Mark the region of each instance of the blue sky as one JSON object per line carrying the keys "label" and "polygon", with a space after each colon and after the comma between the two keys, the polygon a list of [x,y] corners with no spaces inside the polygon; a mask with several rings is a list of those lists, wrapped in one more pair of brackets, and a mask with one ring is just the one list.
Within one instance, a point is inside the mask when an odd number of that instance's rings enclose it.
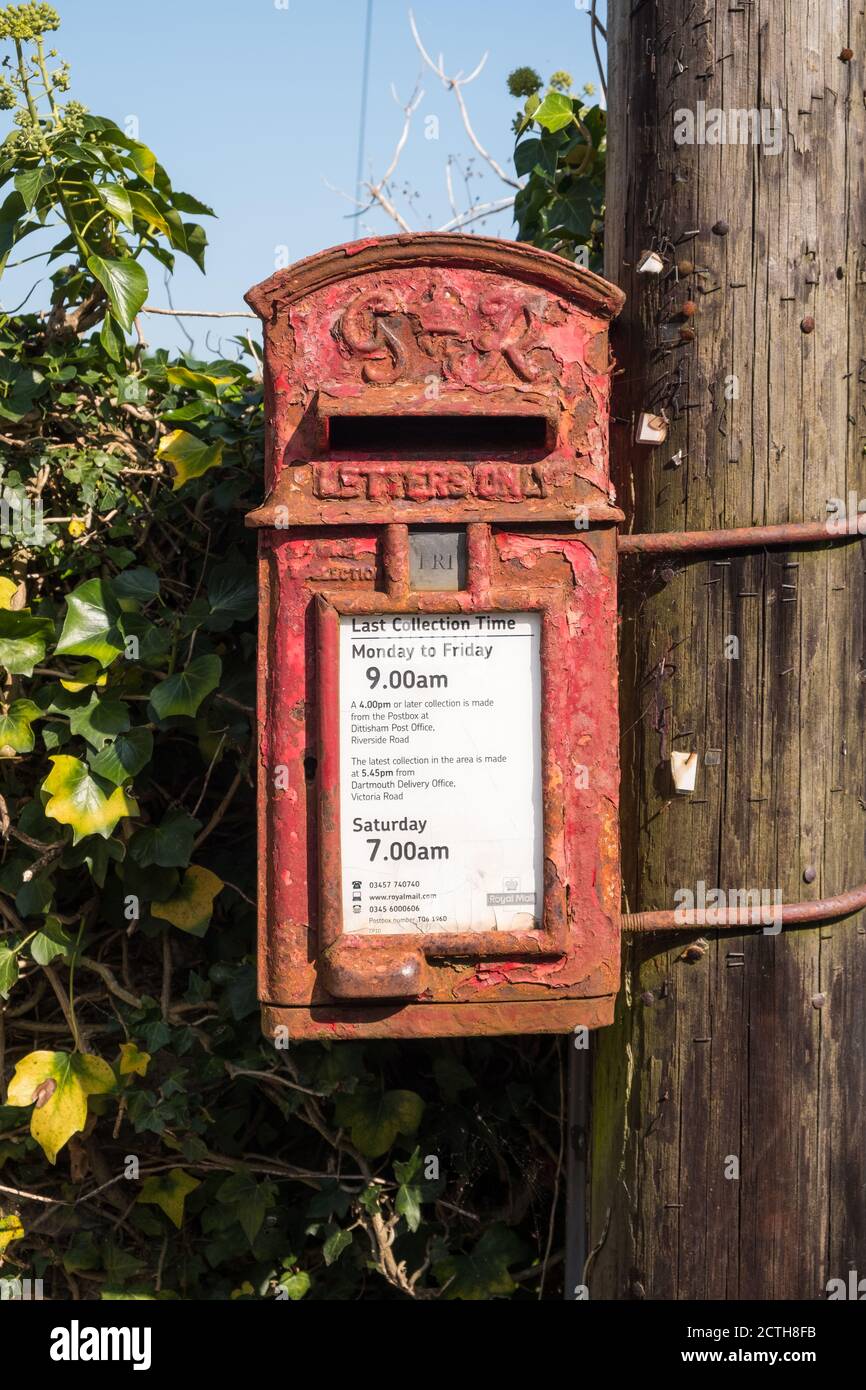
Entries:
{"label": "blue sky", "polygon": [[[245,311],[243,291],[273,272],[278,255],[294,260],[359,235],[398,230],[379,210],[357,221],[350,203],[326,185],[354,194],[357,159],[366,0],[54,0],[63,22],[54,44],[72,66],[71,95],[122,124],[136,117],[139,138],[153,148],[176,184],[213,206],[219,218],[206,221],[209,243],[206,277],[181,257],[171,286],[176,307]],[[487,50],[487,66],[465,95],[479,138],[510,173],[513,138],[509,125],[517,105],[507,92],[506,76],[513,67],[529,63],[546,78],[558,68],[570,70],[577,86],[597,79],[584,0],[415,0],[414,11],[421,36],[433,57],[444,54],[446,72],[471,71]],[[393,82],[402,101],[408,101],[419,79],[424,91],[394,182],[401,209],[415,230],[439,226],[451,216],[444,177],[448,156],[456,156],[463,168],[472,152],[451,95],[423,64],[411,37],[406,0],[374,0],[365,174],[381,175],[390,160],[404,119],[390,92]],[[171,320],[148,315],[145,332],[152,345],[189,346]],[[30,287],[32,266],[4,276],[1,303],[12,308]],[[479,200],[507,193],[492,174],[470,180]],[[210,327],[209,349],[250,324],[228,320]],[[150,262],[151,303],[167,305],[161,268]],[[477,226],[490,234],[512,236],[510,212]],[[199,352],[207,351],[202,321],[186,320]],[[453,170],[459,205],[466,206],[458,167]]]}

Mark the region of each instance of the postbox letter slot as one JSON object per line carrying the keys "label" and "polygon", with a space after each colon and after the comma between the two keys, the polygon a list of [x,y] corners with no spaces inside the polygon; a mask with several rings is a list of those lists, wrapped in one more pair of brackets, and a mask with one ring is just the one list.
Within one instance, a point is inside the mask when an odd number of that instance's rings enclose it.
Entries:
{"label": "postbox letter slot", "polygon": [[328,418],[328,447],[330,452],[344,454],[369,454],[448,459],[458,454],[469,454],[481,458],[521,455],[541,457],[550,451],[549,420],[544,414],[485,415],[473,416],[459,414],[331,414]]}

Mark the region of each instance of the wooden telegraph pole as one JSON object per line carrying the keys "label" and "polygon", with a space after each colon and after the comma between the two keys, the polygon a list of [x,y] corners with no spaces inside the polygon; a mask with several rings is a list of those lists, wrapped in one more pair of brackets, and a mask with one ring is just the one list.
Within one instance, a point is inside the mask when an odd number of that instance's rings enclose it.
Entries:
{"label": "wooden telegraph pole", "polygon": [[[610,116],[605,274],[629,294],[614,344],[622,374],[616,380],[611,452],[628,531],[675,531],[823,520],[830,500],[866,499],[866,176],[866,23],[861,5],[797,0],[611,0],[609,19]],[[774,934],[703,929],[630,938],[618,1023],[599,1035],[593,1082],[589,1283],[592,1298],[817,1298],[853,1268],[866,1277],[866,931],[863,916]],[[678,889],[779,890],[784,903],[828,897],[866,881],[866,603],[862,541],[622,560],[623,852],[630,912],[674,907]],[[698,752],[696,790],[677,797],[671,789],[669,755],[674,750]],[[641,411],[669,417],[668,438],[656,447],[634,443]],[[664,261],[662,274],[638,274],[640,254],[655,248]]]}

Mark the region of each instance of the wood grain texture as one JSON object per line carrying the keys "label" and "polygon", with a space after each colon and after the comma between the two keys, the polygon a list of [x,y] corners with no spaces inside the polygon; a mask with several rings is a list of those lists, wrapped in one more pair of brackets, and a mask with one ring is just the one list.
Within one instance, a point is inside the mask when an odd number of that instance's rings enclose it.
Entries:
{"label": "wood grain texture", "polygon": [[[862,7],[836,0],[611,0],[609,22],[610,111],[605,275],[629,295],[613,341],[621,371],[615,382],[612,460],[627,529],[643,532],[821,520],[829,498],[866,497],[866,176],[866,24]],[[597,1038],[593,1098],[590,1289],[593,1297],[680,1299],[824,1298],[827,1279],[866,1269],[866,932],[862,914],[843,923],[774,935],[705,932],[706,946],[682,956],[697,934],[633,941],[616,1023]],[[780,889],[784,902],[824,897],[866,880],[866,610],[863,542],[681,559],[626,558],[622,565],[623,863],[629,911],[672,907],[681,888]],[[779,153],[748,144],[675,144],[675,112],[701,102],[720,110],[767,108],[783,125]],[[666,763],[670,747],[700,750],[695,795],[673,798]],[[666,410],[672,422],[665,446],[635,446],[634,417],[641,409]],[[638,253],[651,246],[696,265],[692,274],[635,275]],[[668,343],[685,300],[695,301],[694,341]],[[739,659],[724,655],[728,635],[739,639]],[[730,1155],[739,1159],[739,1180],[725,1177]]]}

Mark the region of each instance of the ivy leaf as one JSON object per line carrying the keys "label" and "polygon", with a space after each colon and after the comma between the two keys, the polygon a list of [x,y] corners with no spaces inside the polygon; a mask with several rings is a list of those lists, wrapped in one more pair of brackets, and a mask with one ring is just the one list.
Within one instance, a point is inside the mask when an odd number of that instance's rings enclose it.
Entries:
{"label": "ivy leaf", "polygon": [[508,1271],[508,1267],[522,1257],[524,1249],[523,1244],[515,1234],[500,1222],[488,1228],[469,1255],[452,1255],[434,1265],[434,1275],[441,1286],[447,1285],[442,1296],[447,1300],[483,1301],[499,1296],[508,1296],[517,1288]]}
{"label": "ivy leaf", "polygon": [[171,366],[166,368],[166,378],[171,385],[181,388],[203,392],[213,398],[218,397],[218,386],[229,384],[236,378],[230,375],[214,375],[191,370],[182,366]]}
{"label": "ivy leaf", "polygon": [[104,288],[114,316],[126,331],[130,331],[136,316],[146,300],[148,289],[147,275],[138,262],[129,257],[110,259],[92,255],[86,261],[87,269]]}
{"label": "ivy leaf", "polygon": [[150,761],[153,751],[153,736],[150,730],[144,727],[138,727],[128,731],[124,730],[113,741],[108,743],[94,756],[89,757],[92,773],[116,785],[121,785],[137,775]]}
{"label": "ivy leaf", "polygon": [[32,700],[21,698],[13,701],[4,714],[0,714],[0,758],[19,753],[28,753],[32,751],[35,743],[35,736],[30,724],[34,719],[42,717],[42,712]]}
{"label": "ivy leaf", "polygon": [[51,794],[44,808],[45,814],[58,822],[73,827],[73,844],[88,835],[97,834],[108,840],[121,818],[138,814],[138,804],[119,787],[115,787],[109,796],[92,776],[87,766],[78,759],[67,755],[56,755],[51,758],[52,770],[42,784],[42,790]]}
{"label": "ivy leaf", "polygon": [[300,1301],[309,1291],[311,1284],[310,1275],[304,1270],[290,1271],[286,1270],[277,1281],[277,1287],[285,1291],[286,1297],[291,1301]]}
{"label": "ivy leaf", "polygon": [[179,1168],[173,1168],[166,1174],[152,1176],[147,1178],[137,1199],[138,1204],[159,1206],[179,1230],[182,1225],[186,1197],[200,1185],[200,1181]]}
{"label": "ivy leaf", "polygon": [[47,642],[53,634],[54,624],[48,619],[32,616],[27,609],[16,610],[0,609],[0,664],[12,675],[32,676],[34,666],[44,659]]}
{"label": "ivy leaf", "polygon": [[151,1056],[148,1052],[139,1049],[134,1040],[120,1045],[120,1059],[118,1065],[119,1075],[130,1075],[135,1074],[145,1077]]}
{"label": "ivy leaf", "polygon": [[143,566],[137,566],[124,571],[116,576],[112,582],[112,587],[121,604],[128,603],[143,605],[159,596],[160,582],[158,575],[152,570]]}
{"label": "ivy leaf", "polygon": [[19,975],[18,958],[18,950],[0,944],[0,997],[8,999],[11,990],[16,983]]}
{"label": "ivy leaf", "polygon": [[219,684],[222,668],[220,658],[214,655],[204,655],[193,660],[183,672],[174,674],[153,688],[150,698],[150,706],[156,718],[161,721],[172,717],[185,716],[195,716],[202,701]]}
{"label": "ivy leaf", "polygon": [[20,1240],[24,1234],[24,1228],[18,1215],[14,1213],[8,1214],[0,1213],[0,1263],[2,1263],[3,1257],[9,1245],[14,1241]]}
{"label": "ivy leaf", "polygon": [[259,1183],[249,1171],[242,1171],[234,1174],[222,1183],[216,1194],[217,1201],[227,1206],[242,1228],[251,1246],[260,1230],[267,1212],[275,1203],[276,1190],[273,1184],[266,1181]]}
{"label": "ivy leaf", "polygon": [[38,964],[44,966],[50,964],[57,956],[67,954],[72,943],[71,939],[65,931],[57,918],[48,915],[45,919],[43,929],[38,932],[30,944],[30,951],[33,958]]}
{"label": "ivy leaf", "polygon": [[350,1095],[339,1095],[336,1099],[336,1118],[340,1127],[349,1127],[352,1141],[365,1156],[373,1158],[381,1156],[392,1146],[398,1134],[411,1135],[417,1131],[424,1109],[424,1101],[417,1093],[405,1090],[382,1091],[373,1087],[364,1087]]}
{"label": "ivy leaf", "polygon": [[84,1129],[87,1118],[87,1097],[92,1094],[106,1094],[115,1087],[114,1073],[106,1062],[92,1054],[37,1051],[20,1060],[8,1088],[7,1104],[13,1106],[34,1106],[31,1116],[30,1133],[40,1145],[50,1163],[54,1164],[58,1153],[72,1135]]}
{"label": "ivy leaf", "polygon": [[395,1204],[397,1212],[404,1217],[410,1232],[414,1233],[419,1229],[421,1222],[421,1190],[417,1185],[401,1184],[398,1189]]}
{"label": "ivy leaf", "polygon": [[0,576],[0,609],[9,609],[13,598],[20,586],[13,580],[5,576]]}
{"label": "ivy leaf", "polygon": [[105,207],[111,214],[131,231],[133,227],[133,211],[129,193],[122,187],[111,184],[90,184]]}
{"label": "ivy leaf", "polygon": [[54,172],[52,168],[43,165],[34,169],[24,170],[15,175],[13,182],[16,189],[21,195],[27,212],[31,211],[42,187],[54,179]]}
{"label": "ivy leaf", "polygon": [[123,359],[125,344],[125,337],[122,329],[111,313],[106,312],[100,330],[100,341],[108,356],[115,362],[119,364]]}
{"label": "ivy leaf", "polygon": [[155,866],[166,868],[185,867],[190,861],[195,836],[202,824],[177,807],[167,811],[160,825],[142,828],[135,833],[129,842],[128,851],[131,858],[142,867]]}
{"label": "ivy leaf", "polygon": [[63,689],[71,693],[79,693],[91,685],[101,689],[107,684],[107,676],[96,661],[89,661],[83,663],[77,670],[74,678],[61,679],[60,684]]}
{"label": "ivy leaf", "polygon": [[174,894],[166,901],[151,903],[151,915],[166,920],[181,930],[198,937],[203,936],[208,928],[212,914],[214,901],[224,885],[221,879],[209,870],[201,866],[191,865],[187,870]]}
{"label": "ivy leaf", "polygon": [[327,1238],[323,1243],[322,1252],[326,1266],[330,1266],[336,1262],[345,1249],[352,1245],[353,1241],[352,1232],[337,1228]]}
{"label": "ivy leaf", "polygon": [[124,649],[124,642],[117,625],[120,609],[115,596],[107,582],[101,579],[91,579],[78,586],[66,599],[67,614],[56,650],[57,654],[77,655],[92,657],[103,667],[109,666]]}
{"label": "ivy leaf", "polygon": [[235,562],[215,566],[208,580],[208,601],[211,609],[205,625],[210,631],[224,631],[236,622],[247,620],[256,613],[258,602],[258,589],[255,576],[247,566],[242,566]]}
{"label": "ivy leaf", "polygon": [[562,93],[553,91],[547,94],[541,104],[533,113],[534,120],[552,133],[563,129],[574,121],[574,110],[572,98]]}
{"label": "ivy leaf", "polygon": [[68,714],[71,734],[84,738],[96,750],[102,749],[108,740],[114,735],[126,733],[130,726],[128,706],[121,700],[100,698],[94,690],[87,705],[70,708]]}
{"label": "ivy leaf", "polygon": [[170,464],[174,471],[173,490],[177,491],[189,481],[202,475],[210,469],[221,464],[224,441],[219,440],[208,444],[188,432],[178,429],[164,436],[160,442],[157,452],[157,458]]}

